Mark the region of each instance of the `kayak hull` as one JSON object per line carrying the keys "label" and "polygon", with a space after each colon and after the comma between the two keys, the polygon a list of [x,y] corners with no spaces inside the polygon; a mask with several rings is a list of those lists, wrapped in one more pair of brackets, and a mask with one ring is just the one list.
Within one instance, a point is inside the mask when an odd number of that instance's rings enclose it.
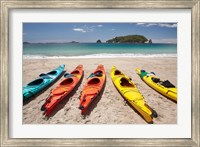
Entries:
{"label": "kayak hull", "polygon": [[158,92],[168,98],[176,102],[177,102],[177,88],[175,87],[170,87],[168,88],[164,86],[159,82],[155,83],[152,79],[152,78],[157,79],[159,79],[155,74],[149,73],[143,70],[141,70],[137,68],[136,71],[137,71],[139,75],[145,83]]}
{"label": "kayak hull", "polygon": [[112,81],[116,88],[119,92],[130,105],[145,119],[148,123],[152,123],[153,121],[153,117],[157,117],[157,113],[151,108],[147,105],[143,97],[133,82],[128,76],[124,74],[114,66],[111,69],[110,76],[111,74]]}
{"label": "kayak hull", "polygon": [[49,116],[51,113],[62,100],[67,98],[67,97],[74,89],[78,84],[82,78],[83,76],[83,65],[78,65],[71,73],[67,73],[63,76],[65,77],[64,80],[62,80],[56,88],[52,90],[51,91],[50,95],[47,97],[45,103],[42,105],[41,110],[45,112],[44,113],[45,116]]}
{"label": "kayak hull", "polygon": [[39,77],[35,80],[34,80],[23,87],[23,101],[25,101],[36,95],[41,91],[47,87],[57,79],[62,73],[64,69],[65,65],[64,64],[55,69],[45,74],[43,74],[43,73],[39,75]]}
{"label": "kayak hull", "polygon": [[80,96],[80,100],[79,109],[81,110],[81,114],[84,115],[86,112],[88,108],[96,97],[99,95],[102,90],[103,86],[105,82],[106,76],[104,66],[100,64],[94,72],[88,77],[83,89]]}

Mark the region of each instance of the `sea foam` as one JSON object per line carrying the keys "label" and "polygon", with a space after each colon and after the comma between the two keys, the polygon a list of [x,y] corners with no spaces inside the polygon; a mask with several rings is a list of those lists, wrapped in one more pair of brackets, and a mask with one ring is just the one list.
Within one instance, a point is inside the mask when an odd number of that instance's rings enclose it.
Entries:
{"label": "sea foam", "polygon": [[23,55],[23,59],[81,59],[79,58],[83,59],[86,58],[84,59],[91,58],[147,58],[164,57],[177,57],[177,54],[90,54],[92,55],[88,55],[74,56],[49,56],[33,55]]}

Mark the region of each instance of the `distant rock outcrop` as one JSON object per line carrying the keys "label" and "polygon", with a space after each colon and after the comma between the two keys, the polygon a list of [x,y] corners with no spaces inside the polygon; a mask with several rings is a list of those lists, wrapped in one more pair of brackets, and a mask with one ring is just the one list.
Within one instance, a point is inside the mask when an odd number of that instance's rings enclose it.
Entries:
{"label": "distant rock outcrop", "polygon": [[101,40],[97,40],[96,43],[102,43]]}
{"label": "distant rock outcrop", "polygon": [[145,37],[141,35],[129,35],[127,36],[122,36],[116,37],[112,39],[105,41],[108,43],[144,43],[149,40]]}
{"label": "distant rock outcrop", "polygon": [[80,43],[76,41],[71,41],[73,42],[69,42],[72,43]]}
{"label": "distant rock outcrop", "polygon": [[31,44],[28,42],[23,42],[23,44]]}
{"label": "distant rock outcrop", "polygon": [[149,40],[144,43],[148,43],[146,44],[152,44],[152,40],[150,38]]}

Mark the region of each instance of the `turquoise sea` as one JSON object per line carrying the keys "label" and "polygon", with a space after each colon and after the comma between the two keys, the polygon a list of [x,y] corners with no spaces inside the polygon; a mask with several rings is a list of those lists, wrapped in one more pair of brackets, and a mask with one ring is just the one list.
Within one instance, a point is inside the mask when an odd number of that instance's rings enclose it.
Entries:
{"label": "turquoise sea", "polygon": [[176,57],[177,55],[177,45],[175,44],[119,44],[99,43],[32,43],[28,44],[23,44],[23,57],[26,58],[104,58],[123,57]]}

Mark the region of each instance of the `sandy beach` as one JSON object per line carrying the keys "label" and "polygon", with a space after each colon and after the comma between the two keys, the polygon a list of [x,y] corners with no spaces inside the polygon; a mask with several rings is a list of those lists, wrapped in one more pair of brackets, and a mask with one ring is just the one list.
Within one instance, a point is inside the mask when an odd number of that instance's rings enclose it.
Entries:
{"label": "sandy beach", "polygon": [[[59,78],[55,83],[46,89],[36,97],[30,100],[30,101],[23,105],[23,124],[148,124],[133,108],[128,105],[126,105],[123,98],[116,89],[111,81],[110,72],[112,65],[114,65],[125,74],[131,77],[133,81],[136,85],[140,92],[144,97],[147,104],[151,107],[158,113],[158,117],[153,119],[154,124],[177,124],[177,104],[174,102],[158,93],[147,85],[141,79],[137,74],[135,70],[137,68],[144,69],[147,71],[151,72],[151,71],[155,72],[157,76],[164,80],[168,80],[176,86],[177,86],[177,58],[160,58],[157,57],[153,58],[107,58],[103,59],[99,58],[89,59],[23,59],[23,85],[25,85],[31,81],[37,78],[40,73],[44,73],[48,72],[62,64],[65,64],[65,71],[70,72],[79,64],[82,64],[84,69],[84,76],[81,82],[71,95],[63,100],[52,113],[49,119],[44,119],[43,112],[40,110],[50,92],[50,90],[56,87],[63,79],[63,77]],[[106,82],[105,87],[101,96],[97,97],[93,102],[89,108],[87,114],[88,114],[84,119],[81,115],[81,112],[78,108],[79,104],[79,100],[78,98],[83,87],[87,77],[94,71],[99,64],[103,64],[105,68],[106,72]]]}

